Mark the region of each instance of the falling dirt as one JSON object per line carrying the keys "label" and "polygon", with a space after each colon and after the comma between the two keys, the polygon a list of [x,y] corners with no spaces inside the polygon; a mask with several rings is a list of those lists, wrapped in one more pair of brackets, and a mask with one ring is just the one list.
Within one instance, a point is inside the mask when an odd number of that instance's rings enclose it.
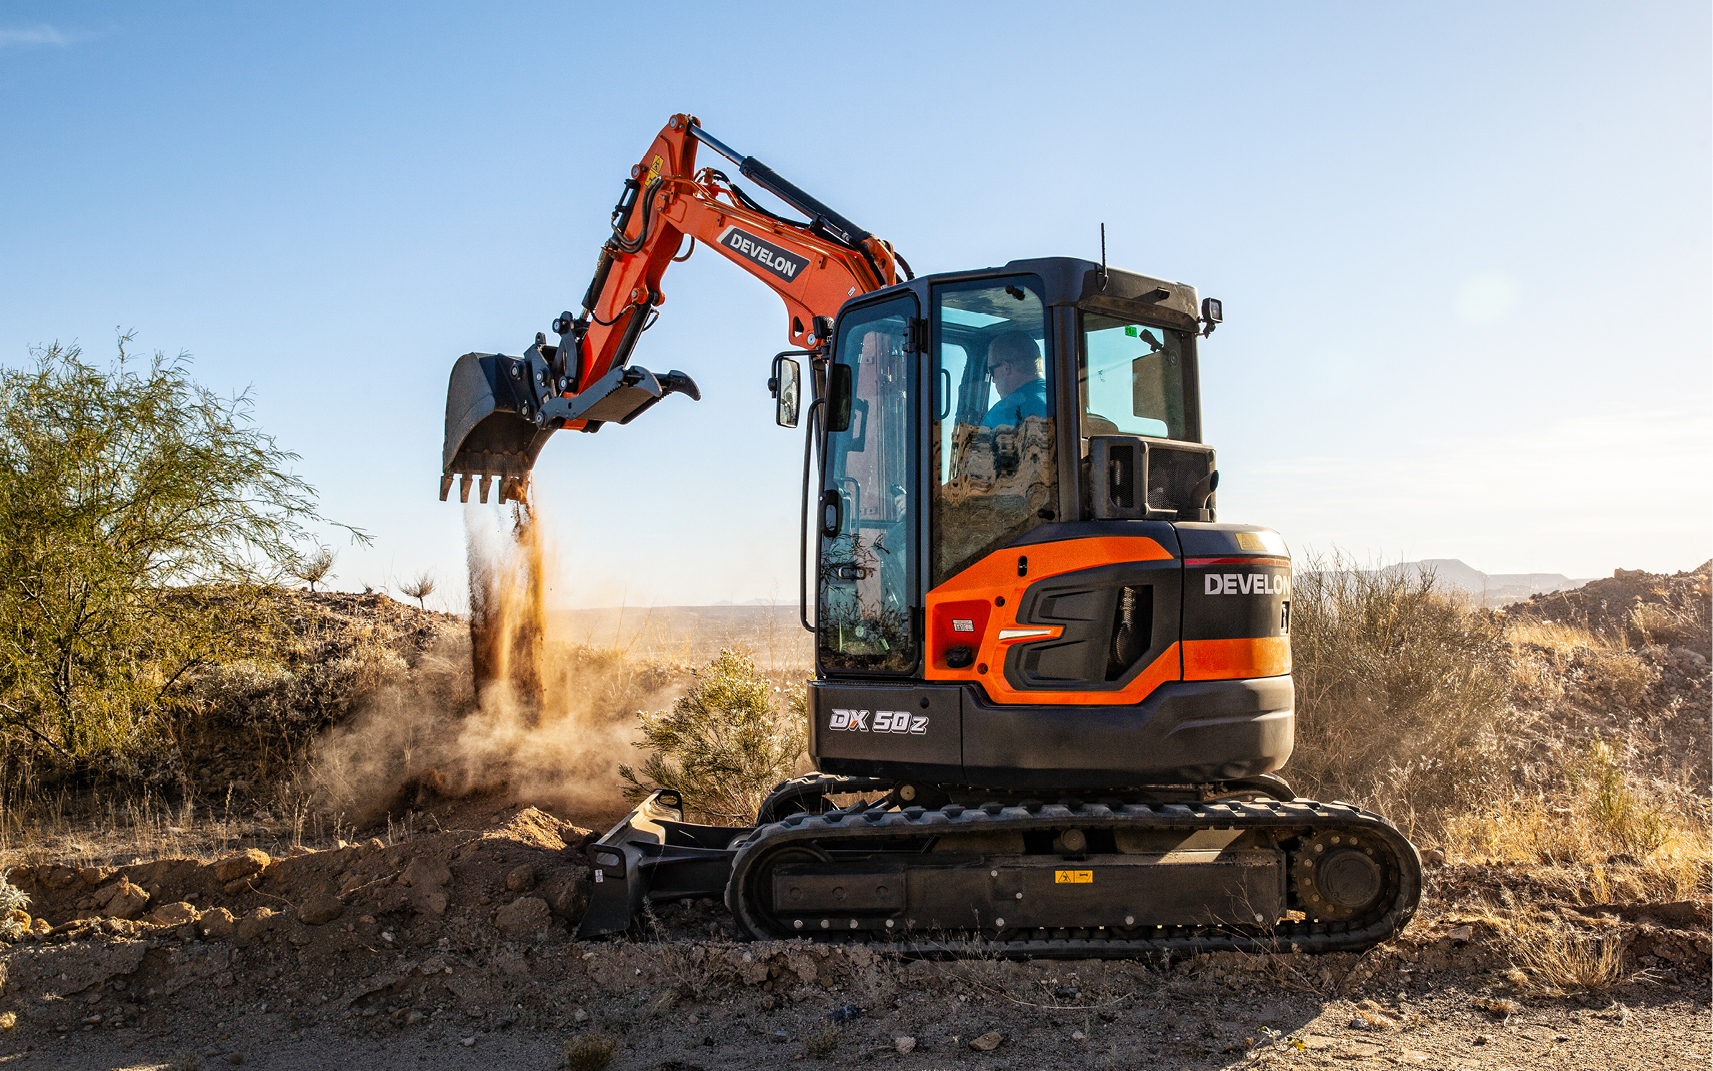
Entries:
{"label": "falling dirt", "polygon": [[512,504],[509,537],[492,538],[476,523],[475,515],[466,515],[472,675],[477,697],[514,704],[521,719],[539,724],[547,699],[543,683],[542,662],[547,625],[545,599],[548,570],[558,563],[544,544],[543,528],[526,502]]}
{"label": "falling dirt", "polygon": [[488,513],[466,513],[471,611],[468,639],[451,635],[424,655],[409,678],[381,691],[353,721],[329,733],[319,746],[312,773],[321,805],[343,813],[348,824],[363,827],[444,800],[477,796],[569,808],[600,822],[624,810],[616,765],[630,758],[638,710],[659,709],[676,697],[685,675],[669,665],[631,661],[623,651],[596,649],[554,632],[550,606],[558,559],[541,519],[516,505],[505,524],[495,530]]}

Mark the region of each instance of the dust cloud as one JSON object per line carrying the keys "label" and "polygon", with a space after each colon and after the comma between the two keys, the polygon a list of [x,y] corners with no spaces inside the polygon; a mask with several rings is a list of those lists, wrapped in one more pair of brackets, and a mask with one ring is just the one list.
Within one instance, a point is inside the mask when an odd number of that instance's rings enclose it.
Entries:
{"label": "dust cloud", "polygon": [[635,711],[667,707],[683,687],[671,667],[628,658],[622,650],[593,647],[556,634],[549,596],[560,565],[543,523],[527,506],[513,504],[507,522],[496,530],[489,513],[471,508],[465,512],[471,615],[467,634],[447,634],[401,678],[384,687],[358,715],[320,741],[312,767],[312,788],[321,805],[359,828],[447,798],[487,795],[575,812],[584,824],[615,818],[626,810],[615,767],[634,760]]}

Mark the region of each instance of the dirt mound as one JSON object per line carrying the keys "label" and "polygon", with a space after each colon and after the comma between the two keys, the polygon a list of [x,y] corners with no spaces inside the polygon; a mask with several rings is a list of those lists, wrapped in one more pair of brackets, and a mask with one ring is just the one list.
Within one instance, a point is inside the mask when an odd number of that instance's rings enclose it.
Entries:
{"label": "dirt mound", "polygon": [[1656,781],[1662,789],[1704,795],[1713,776],[1708,748],[1707,712],[1713,705],[1713,670],[1706,647],[1710,565],[1671,575],[1619,570],[1616,575],[1575,590],[1537,597],[1494,613],[1512,647],[1513,703],[1527,715],[1522,729],[1525,761],[1545,767],[1562,767],[1597,738],[1623,749],[1624,764],[1636,774]]}
{"label": "dirt mound", "polygon": [[314,739],[366,707],[381,690],[410,678],[422,668],[425,657],[437,649],[466,642],[467,624],[455,615],[418,609],[377,593],[356,594],[283,590],[277,592],[282,629],[264,658],[204,669],[192,684],[191,701],[196,714],[178,730],[178,748],[183,764],[180,795],[223,807],[278,809],[278,787],[289,779],[306,756]]}
{"label": "dirt mound", "polygon": [[92,937],[207,939],[246,943],[274,933],[313,957],[361,946],[485,946],[507,938],[562,939],[586,907],[590,880],[582,849],[595,834],[538,808],[476,803],[446,817],[469,820],[388,844],[378,838],[325,850],[298,849],[279,859],[250,847],[208,863],[192,859],[162,859],[132,866],[76,868],[55,864],[12,869],[11,884],[30,896],[34,935],[50,942]]}
{"label": "dirt mound", "polygon": [[1512,620],[1532,619],[1576,626],[1623,648],[1656,645],[1682,647],[1707,657],[1710,643],[1709,622],[1713,569],[1712,560],[1694,570],[1667,575],[1618,568],[1612,577],[1593,581],[1577,589],[1538,595],[1506,607],[1504,613]]}

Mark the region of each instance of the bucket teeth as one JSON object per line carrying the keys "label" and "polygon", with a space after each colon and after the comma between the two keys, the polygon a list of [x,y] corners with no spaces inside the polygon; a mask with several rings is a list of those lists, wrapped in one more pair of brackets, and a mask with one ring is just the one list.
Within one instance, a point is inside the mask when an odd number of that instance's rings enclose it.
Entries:
{"label": "bucket teeth", "polygon": [[439,495],[439,501],[446,501],[450,488],[454,478],[453,474],[448,473],[443,475],[441,479]]}
{"label": "bucket teeth", "polygon": [[485,474],[480,477],[479,484],[479,500],[481,504],[488,504],[491,482],[491,477]]}
{"label": "bucket teeth", "polygon": [[459,490],[459,499],[460,503],[468,503],[472,480],[472,475],[468,473],[461,474]]}

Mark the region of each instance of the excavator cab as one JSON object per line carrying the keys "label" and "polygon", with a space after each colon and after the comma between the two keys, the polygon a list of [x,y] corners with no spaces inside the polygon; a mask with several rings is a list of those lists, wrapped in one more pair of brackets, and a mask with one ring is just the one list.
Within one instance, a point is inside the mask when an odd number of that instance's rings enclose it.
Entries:
{"label": "excavator cab", "polygon": [[[1260,527],[1217,523],[1215,453],[1201,439],[1196,345],[1205,321],[1194,288],[1070,258],[1046,258],[984,270],[922,277],[851,302],[839,315],[827,361],[828,415],[818,493],[812,753],[823,771],[1023,788],[1053,785],[1086,789],[1236,780],[1270,774],[1290,755],[1293,715],[1288,639],[1289,555],[1279,535]],[[1204,594],[1207,576],[1242,569],[1242,605]],[[904,730],[873,731],[874,711],[908,712]]]}

